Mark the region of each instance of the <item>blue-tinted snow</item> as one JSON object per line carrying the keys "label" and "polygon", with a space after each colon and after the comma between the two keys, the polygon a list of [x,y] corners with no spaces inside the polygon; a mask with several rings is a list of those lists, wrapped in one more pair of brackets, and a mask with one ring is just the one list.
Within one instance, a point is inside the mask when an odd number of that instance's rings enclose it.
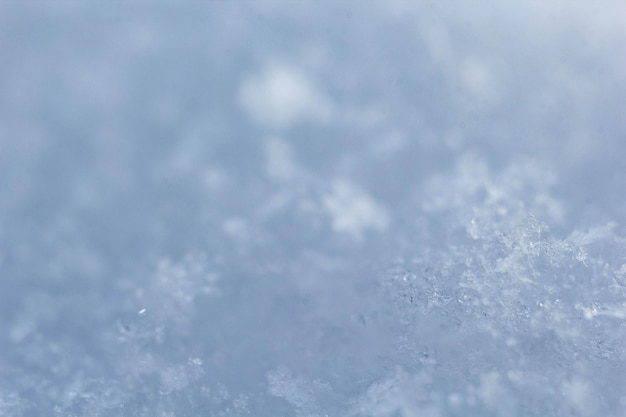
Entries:
{"label": "blue-tinted snow", "polygon": [[7,416],[496,416],[626,416],[626,164],[626,8],[620,1],[578,2],[465,2],[443,5],[426,2],[182,2],[0,2],[0,415]]}

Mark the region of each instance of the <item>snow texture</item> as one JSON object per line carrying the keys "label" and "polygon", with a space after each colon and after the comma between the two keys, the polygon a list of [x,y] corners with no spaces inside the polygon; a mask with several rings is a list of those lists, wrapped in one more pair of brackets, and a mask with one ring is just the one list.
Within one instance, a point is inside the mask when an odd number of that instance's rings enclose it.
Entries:
{"label": "snow texture", "polygon": [[249,416],[338,417],[548,416],[626,417],[626,99],[626,7],[621,1],[481,2],[332,2],[259,0],[252,2],[0,2],[0,416],[117,417]]}

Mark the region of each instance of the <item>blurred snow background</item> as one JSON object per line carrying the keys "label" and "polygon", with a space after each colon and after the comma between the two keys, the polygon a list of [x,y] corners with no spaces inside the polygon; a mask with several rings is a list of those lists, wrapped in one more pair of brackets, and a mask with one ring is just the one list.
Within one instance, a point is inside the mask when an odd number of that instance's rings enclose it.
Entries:
{"label": "blurred snow background", "polygon": [[620,1],[483,2],[479,3],[259,1],[251,2],[0,2],[0,416],[426,416],[626,416],[626,117],[626,6]]}

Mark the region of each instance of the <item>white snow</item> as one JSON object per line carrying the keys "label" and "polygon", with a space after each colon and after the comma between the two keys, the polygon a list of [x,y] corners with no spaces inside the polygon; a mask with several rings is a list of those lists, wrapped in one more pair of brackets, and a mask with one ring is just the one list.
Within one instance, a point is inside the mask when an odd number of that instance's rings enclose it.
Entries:
{"label": "white snow", "polygon": [[156,6],[86,1],[75,7],[63,2],[0,2],[2,66],[0,105],[0,416],[172,417],[185,416],[405,417],[490,416],[626,417],[626,234],[625,105],[626,9],[621,0],[598,2],[424,2],[333,2],[266,0],[250,2],[160,2]]}
{"label": "white snow", "polygon": [[278,138],[270,138],[265,142],[266,162],[265,168],[266,174],[270,179],[281,182],[299,180],[302,174],[295,160],[292,149],[286,141]]}
{"label": "white snow", "polygon": [[292,66],[276,62],[272,62],[243,80],[239,90],[239,101],[242,107],[253,120],[276,129],[285,129],[302,122],[326,123],[330,120],[332,112],[332,104],[330,100],[305,72]]}
{"label": "white snow", "polygon": [[332,184],[332,188],[329,194],[324,197],[324,206],[328,213],[331,217],[333,230],[339,233],[344,233],[356,239],[361,239],[365,230],[383,231],[387,228],[389,220],[386,210],[370,196],[356,185],[345,179],[336,179]]}

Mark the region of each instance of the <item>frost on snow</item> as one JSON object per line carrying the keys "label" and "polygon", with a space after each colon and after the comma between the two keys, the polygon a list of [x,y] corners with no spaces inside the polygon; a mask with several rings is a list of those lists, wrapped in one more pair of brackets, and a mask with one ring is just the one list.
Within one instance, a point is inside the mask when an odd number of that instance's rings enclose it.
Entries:
{"label": "frost on snow", "polygon": [[625,9],[618,0],[588,6],[559,0],[544,4],[433,4],[425,2],[298,2],[287,7],[279,1],[237,2],[186,2],[147,8],[86,1],[79,8],[63,2],[0,2],[2,57],[0,108],[0,416],[114,417],[408,417],[497,416],[626,417],[626,190],[624,106]]}

